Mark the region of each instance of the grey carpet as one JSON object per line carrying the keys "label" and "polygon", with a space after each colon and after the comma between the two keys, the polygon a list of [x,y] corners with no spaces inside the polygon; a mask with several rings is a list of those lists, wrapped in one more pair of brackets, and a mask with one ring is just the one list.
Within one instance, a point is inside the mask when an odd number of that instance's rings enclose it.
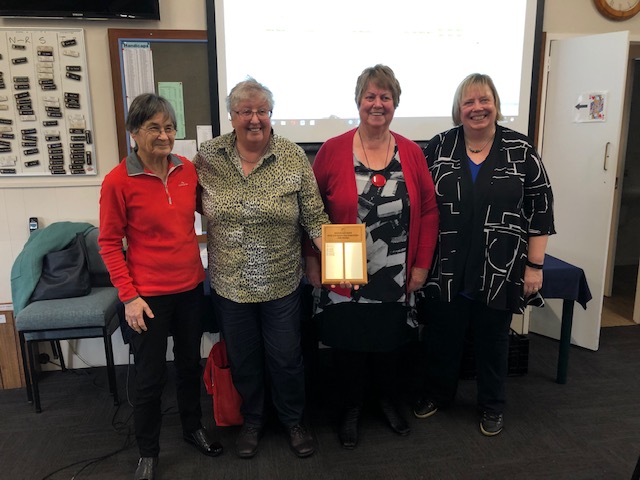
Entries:
{"label": "grey carpet", "polygon": [[[166,389],[158,480],[177,479],[318,479],[600,479],[630,479],[640,452],[640,326],[604,328],[598,353],[571,347],[568,383],[562,386],[555,383],[558,342],[531,333],[528,375],[508,378],[508,405],[505,415],[506,427],[501,435],[488,439],[479,433],[473,380],[461,381],[456,405],[423,421],[410,416],[411,386],[407,387],[405,411],[413,432],[408,437],[398,437],[387,427],[373,405],[366,410],[361,426],[361,442],[355,451],[342,450],[336,438],[335,406],[338,401],[332,388],[332,369],[323,350],[310,389],[308,420],[317,439],[317,454],[301,461],[289,451],[287,443],[275,420],[270,423],[255,459],[241,460],[232,453],[237,428],[213,428],[211,399],[203,394],[204,417],[226,448],[219,458],[206,458],[182,441],[173,385]],[[132,479],[138,452],[127,433],[132,430],[131,409],[126,402],[127,366],[118,367],[119,389],[125,404],[116,409],[107,393],[105,368],[48,373],[41,380],[42,413],[37,415],[26,401],[25,389],[0,391],[0,478],[12,480],[65,479]],[[104,456],[108,457],[94,463],[87,461]],[[50,473],[75,463],[56,474]]]}

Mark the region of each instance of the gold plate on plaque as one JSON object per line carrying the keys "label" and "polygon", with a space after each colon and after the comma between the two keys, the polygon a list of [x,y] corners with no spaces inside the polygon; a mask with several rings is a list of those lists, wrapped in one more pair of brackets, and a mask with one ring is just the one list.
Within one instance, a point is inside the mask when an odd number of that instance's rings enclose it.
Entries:
{"label": "gold plate on plaque", "polygon": [[367,283],[366,233],[364,224],[324,224],[322,228],[322,284],[338,284],[343,281],[358,285]]}

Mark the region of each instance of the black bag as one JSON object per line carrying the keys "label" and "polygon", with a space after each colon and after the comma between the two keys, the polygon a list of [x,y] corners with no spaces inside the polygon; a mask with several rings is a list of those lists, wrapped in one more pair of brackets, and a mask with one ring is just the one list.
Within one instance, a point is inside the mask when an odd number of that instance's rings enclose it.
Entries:
{"label": "black bag", "polygon": [[32,294],[30,301],[76,297],[88,295],[91,290],[91,283],[89,270],[87,249],[83,233],[78,233],[75,239],[62,250],[49,253],[44,257],[42,272],[39,281]]}

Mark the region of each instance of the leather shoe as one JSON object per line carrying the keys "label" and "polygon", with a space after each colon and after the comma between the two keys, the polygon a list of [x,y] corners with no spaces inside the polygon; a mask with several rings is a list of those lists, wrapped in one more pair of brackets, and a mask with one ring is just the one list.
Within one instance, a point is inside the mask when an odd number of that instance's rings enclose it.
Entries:
{"label": "leather shoe", "polygon": [[356,448],[358,440],[358,423],[361,412],[361,407],[349,407],[344,412],[338,435],[342,446],[346,449],[351,450]]}
{"label": "leather shoe", "polygon": [[183,437],[186,442],[192,445],[205,455],[214,457],[220,455],[223,451],[223,446],[218,442],[211,439],[207,430],[203,426],[199,429],[190,433],[183,432]]}
{"label": "leather shoe", "polygon": [[313,437],[303,424],[297,424],[288,428],[289,432],[289,441],[292,451],[300,458],[308,457],[314,453],[315,449],[313,442]]}
{"label": "leather shoe", "polygon": [[410,428],[406,421],[400,414],[395,406],[391,400],[387,399],[381,399],[380,404],[382,411],[388,422],[391,428],[398,434],[402,436],[407,436],[410,432]]}
{"label": "leather shoe", "polygon": [[138,465],[134,476],[134,480],[154,480],[155,478],[156,467],[158,462],[158,457],[141,457],[138,462]]}
{"label": "leather shoe", "polygon": [[241,458],[251,458],[256,455],[258,448],[258,444],[261,433],[261,428],[259,427],[248,425],[243,425],[238,436],[236,443],[236,453]]}

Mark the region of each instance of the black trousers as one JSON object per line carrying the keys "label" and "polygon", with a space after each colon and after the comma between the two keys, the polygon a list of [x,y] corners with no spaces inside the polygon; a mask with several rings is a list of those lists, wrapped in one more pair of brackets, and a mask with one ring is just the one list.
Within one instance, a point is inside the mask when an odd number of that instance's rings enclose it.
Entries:
{"label": "black trousers", "polygon": [[458,295],[452,302],[428,301],[425,307],[426,322],[423,340],[426,353],[425,397],[431,400],[438,406],[446,406],[454,400],[457,389],[466,330],[471,321],[473,327],[477,375],[477,403],[480,410],[502,414],[506,400],[505,383],[508,371],[509,334],[512,315],[511,312],[489,308],[486,304]]}
{"label": "black trousers", "polygon": [[299,286],[294,292],[282,298],[266,302],[250,303],[238,303],[225,298],[212,291],[212,298],[221,326],[222,333],[227,343],[227,352],[234,384],[243,401],[241,411],[246,425],[261,427],[265,424],[265,383],[268,375],[273,403],[277,411],[280,422],[288,427],[301,423],[305,401],[304,370],[302,356],[300,326],[301,290]]}
{"label": "black trousers", "polygon": [[161,410],[161,396],[167,380],[167,367],[166,356],[168,335],[172,335],[174,344],[173,348],[176,377],[177,403],[183,430],[189,433],[201,428],[200,386],[203,382],[200,349],[202,330],[202,306],[203,286],[201,284],[193,290],[177,294],[149,297],[144,297],[154,314],[154,318],[144,317],[148,330],[139,334],[133,334],[131,340],[135,363],[135,388],[134,411],[135,433],[141,457],[157,457],[160,450],[159,441],[162,417]]}
{"label": "black trousers", "polygon": [[343,407],[347,408],[360,406],[364,403],[367,387],[371,386],[371,391],[378,399],[382,398],[393,399],[397,396],[399,353],[394,351],[390,352],[360,352],[334,348],[332,352],[333,360],[337,374],[339,386],[342,392]]}

